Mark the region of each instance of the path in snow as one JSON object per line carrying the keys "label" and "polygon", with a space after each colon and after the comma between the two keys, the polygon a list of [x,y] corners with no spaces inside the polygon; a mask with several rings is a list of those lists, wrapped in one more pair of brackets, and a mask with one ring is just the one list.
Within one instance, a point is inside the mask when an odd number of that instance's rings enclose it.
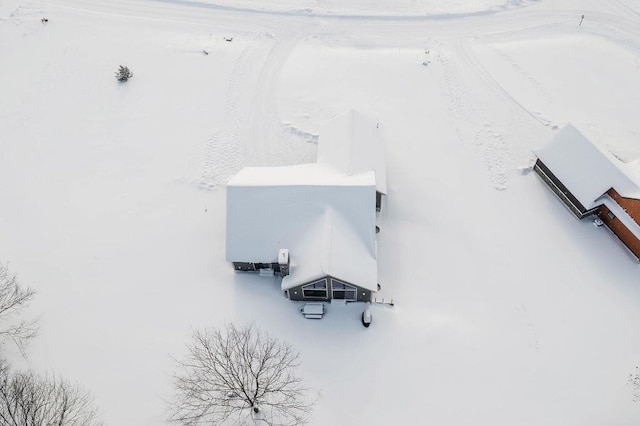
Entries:
{"label": "path in snow", "polygon": [[317,136],[301,130],[290,124],[283,124],[278,112],[278,95],[280,71],[299,39],[296,35],[284,37],[268,34],[248,43],[243,49],[232,70],[227,89],[225,105],[226,115],[223,128],[214,132],[207,142],[203,172],[200,183],[201,189],[213,189],[225,184],[229,178],[244,166],[287,165],[314,161],[315,147],[309,145],[317,140]]}
{"label": "path in snow", "polygon": [[246,44],[235,63],[228,83],[225,97],[225,118],[223,128],[217,131],[207,140],[204,167],[200,183],[200,189],[213,189],[226,183],[231,176],[237,172],[246,164],[247,148],[240,140],[243,121],[239,107],[242,91],[251,86],[249,81],[246,81],[248,63],[253,59],[256,51],[260,45],[254,42]]}

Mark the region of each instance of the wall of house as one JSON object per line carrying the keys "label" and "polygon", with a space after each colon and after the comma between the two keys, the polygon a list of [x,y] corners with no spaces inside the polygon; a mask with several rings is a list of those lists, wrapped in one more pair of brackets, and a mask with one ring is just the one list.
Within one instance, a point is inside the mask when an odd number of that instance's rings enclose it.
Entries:
{"label": "wall of house", "polygon": [[372,292],[368,290],[358,287],[357,296],[357,301],[360,302],[370,302],[372,298]]}
{"label": "wall of house", "polygon": [[622,197],[616,190],[612,188],[606,193],[614,200],[633,218],[636,223],[640,226],[640,200]]}
{"label": "wall of house", "polygon": [[270,269],[277,273],[281,272],[280,264],[276,262],[268,263],[263,263],[241,262],[232,262],[235,271],[249,272],[258,271],[261,269]]}
{"label": "wall of house", "polygon": [[[332,296],[332,289],[330,283],[332,277],[328,276],[326,277],[328,285],[327,298],[314,297],[308,298],[310,297],[304,298],[302,288],[305,284],[306,285],[310,283],[305,283],[299,286],[293,287],[288,290],[288,296],[290,300],[301,301],[327,301],[331,300]],[[372,293],[371,291],[350,283],[345,283],[356,288],[357,300],[359,302],[371,302]]]}
{"label": "wall of house", "polygon": [[599,216],[603,221],[620,240],[620,241],[624,243],[635,256],[640,260],[640,240],[613,214],[609,215],[610,211],[606,206],[602,205],[599,208]]}
{"label": "wall of house", "polygon": [[254,263],[248,262],[232,262],[235,271],[256,271],[256,267],[255,267]]}
{"label": "wall of house", "polygon": [[587,210],[546,166],[539,158],[534,165],[534,170],[551,190],[555,193],[560,200],[579,220],[597,212],[597,208]]}

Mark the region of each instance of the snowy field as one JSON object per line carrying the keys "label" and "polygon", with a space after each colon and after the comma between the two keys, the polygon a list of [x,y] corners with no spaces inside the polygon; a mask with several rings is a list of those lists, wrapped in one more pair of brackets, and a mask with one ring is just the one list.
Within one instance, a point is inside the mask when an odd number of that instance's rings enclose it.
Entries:
{"label": "snowy field", "polygon": [[[640,409],[626,380],[640,363],[640,266],[608,230],[575,220],[534,174],[517,172],[532,163],[532,150],[544,144],[568,121],[623,160],[632,161],[640,155],[640,2],[631,0],[296,0],[0,0],[0,259],[38,294],[28,313],[41,319],[41,333],[31,344],[27,361],[8,351],[12,361],[42,371],[54,371],[91,390],[109,426],[163,425],[174,365],[171,356],[180,357],[193,328],[251,321],[300,350],[304,380],[318,397],[311,425],[444,425],[539,426],[639,425]],[[315,161],[318,129],[328,120],[351,107],[376,117],[385,128],[389,193],[379,222],[378,259],[382,296],[396,300],[395,308],[375,306],[373,326],[365,330],[359,322],[360,308],[333,307],[321,322],[303,319],[296,304],[283,298],[275,279],[235,274],[225,259],[225,181],[245,165],[281,165]],[[119,85],[113,76],[119,64],[130,66],[135,78]]]}

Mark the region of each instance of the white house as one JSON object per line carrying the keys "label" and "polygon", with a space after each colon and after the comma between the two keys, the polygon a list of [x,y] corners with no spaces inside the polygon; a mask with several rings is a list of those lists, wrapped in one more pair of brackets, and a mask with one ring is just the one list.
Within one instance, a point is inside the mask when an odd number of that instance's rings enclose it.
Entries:
{"label": "white house", "polygon": [[349,301],[370,301],[372,292],[377,291],[376,222],[376,205],[380,206],[381,194],[386,194],[386,178],[381,130],[376,122],[352,110],[330,122],[320,133],[317,163],[280,167],[249,167],[242,170],[227,183],[227,226],[226,257],[238,271],[272,270],[282,275],[282,289],[291,300],[319,300],[342,299]]}
{"label": "white house", "polygon": [[623,163],[608,152],[594,144],[589,140],[572,125],[568,124],[550,141],[535,153],[538,158],[534,167],[535,171],[577,218],[581,219],[594,215],[598,216],[638,259],[640,257],[640,166],[637,162],[628,164]]}

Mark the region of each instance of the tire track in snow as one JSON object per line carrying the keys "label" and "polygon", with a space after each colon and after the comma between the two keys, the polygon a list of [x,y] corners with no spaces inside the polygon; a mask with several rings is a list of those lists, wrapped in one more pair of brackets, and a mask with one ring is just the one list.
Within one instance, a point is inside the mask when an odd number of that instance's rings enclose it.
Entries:
{"label": "tire track in snow", "polygon": [[280,77],[282,69],[294,48],[301,38],[301,32],[293,32],[275,38],[275,42],[271,49],[260,74],[253,98],[254,106],[249,133],[246,138],[252,145],[250,150],[252,156],[249,160],[251,164],[266,165],[286,165],[295,164],[314,160],[315,146],[310,147],[309,143],[317,142],[317,136],[288,125],[283,124],[280,117],[278,107],[278,94],[280,86]]}
{"label": "tire track in snow", "polygon": [[256,43],[250,43],[241,53],[234,66],[228,83],[225,101],[225,116],[223,128],[211,135],[207,141],[204,156],[203,170],[199,183],[199,188],[205,190],[211,190],[226,184],[229,178],[243,167],[246,162],[247,150],[240,139],[242,120],[239,108],[240,98],[242,94],[242,86],[246,85],[246,77],[249,60],[253,55],[256,47]]}
{"label": "tire track in snow", "polygon": [[[480,62],[472,49],[468,39],[460,39],[457,44],[458,50],[465,65],[479,81],[483,87],[489,90],[489,94],[500,99],[493,104],[506,107],[497,117],[504,121],[505,129],[515,129],[516,124],[519,129],[517,133],[523,135],[539,135],[538,139],[545,140],[549,137],[540,131],[551,126],[551,121],[539,113],[534,113],[514,98],[490,73]],[[531,148],[522,137],[505,139],[504,135],[490,124],[494,120],[487,120],[474,139],[476,146],[482,154],[490,174],[490,178],[496,189],[505,190],[508,185],[509,171],[517,169],[517,165],[513,163],[515,157],[522,161],[530,156]],[[507,130],[508,133],[515,134],[514,132]]]}
{"label": "tire track in snow", "polygon": [[513,113],[524,113],[543,126],[549,126],[550,120],[531,111],[520,103],[487,71],[485,67],[480,64],[472,50],[467,40],[459,40],[458,45],[458,50],[461,54],[463,60],[473,72],[483,83],[487,87],[495,94],[501,98],[509,104]]}
{"label": "tire track in snow", "polygon": [[[465,62],[473,72],[483,83],[487,87],[493,92],[509,104],[513,113],[524,113],[539,123],[544,126],[548,126],[552,121],[540,115],[533,112],[516,100],[487,70],[478,60],[467,40],[461,40],[458,44],[459,49]],[[531,82],[532,78],[528,80],[520,68],[520,73],[523,77]],[[536,86],[540,87],[539,82]]]}
{"label": "tire track in snow", "polygon": [[[505,23],[518,22],[516,18],[528,11],[528,6],[536,3],[540,0],[526,0],[507,3],[505,7],[462,13],[441,13],[400,15],[388,14],[355,14],[341,13],[340,9],[327,13],[310,10],[275,10],[237,7],[220,2],[201,1],[155,0],[112,0],[107,2],[99,0],[57,0],[48,2],[48,6],[80,12],[124,18],[208,26],[214,25],[227,31],[249,31],[257,33],[281,25],[282,21],[307,29],[312,25],[320,21],[324,22],[322,32],[335,26],[342,27],[348,21],[350,32],[361,38],[373,38],[378,42],[396,44],[395,40],[400,40],[404,43],[410,38],[422,40],[424,33],[424,25],[428,24],[433,35],[444,34],[452,34],[469,29],[471,24],[479,29],[488,28],[502,28]],[[548,19],[549,13],[532,12],[536,20]],[[477,17],[491,17],[491,19],[473,19]]]}
{"label": "tire track in snow", "polygon": [[630,13],[638,17],[640,17],[640,13],[630,6],[624,3],[620,0],[614,0],[614,3],[618,5],[620,10],[621,9],[625,12]]}
{"label": "tire track in snow", "polygon": [[[600,13],[591,18],[594,22],[600,24],[595,26],[585,26],[581,28],[584,31],[609,40],[627,49],[633,50],[636,55],[640,52],[640,44],[638,40],[640,37],[640,14],[619,0],[608,4],[615,13]],[[609,28],[600,26],[601,24]]]}
{"label": "tire track in snow", "polygon": [[[254,15],[259,18],[264,17],[298,17],[318,19],[343,20],[359,20],[382,21],[392,20],[413,21],[452,19],[463,17],[491,15],[501,12],[521,9],[536,3],[541,0],[510,0],[505,3],[490,5],[470,11],[455,11],[437,10],[409,13],[394,13],[390,10],[381,10],[376,13],[367,8],[368,13],[361,13],[357,10],[331,8],[326,10],[320,9],[315,10],[311,7],[293,7],[287,6],[279,9],[266,7],[267,2],[257,1],[254,6],[250,4],[243,6],[231,1],[165,0],[147,0],[147,3],[153,7],[163,6],[167,8],[175,8],[192,9],[198,11],[209,11],[216,14],[225,13],[230,13],[248,15]],[[124,0],[113,0],[107,3],[109,7],[114,3],[119,2],[117,8],[121,9],[120,5],[131,3]],[[93,0],[64,0],[67,2],[95,4]]]}
{"label": "tire track in snow", "polygon": [[[459,133],[463,140],[470,141],[484,162],[491,184],[498,190],[507,189],[510,170],[515,170],[514,157],[524,157],[529,155],[530,147],[520,139],[505,138],[502,131],[496,129],[496,120],[500,120],[501,126],[511,130],[514,126],[525,127],[522,131],[529,135],[539,133],[541,138],[547,137],[542,130],[550,126],[551,121],[539,113],[530,110],[514,98],[488,71],[480,62],[472,50],[468,37],[455,40],[451,61],[441,56],[439,60],[444,73],[445,90],[450,102],[450,107],[453,117],[470,125],[471,133],[463,134]],[[465,84],[455,67],[468,70],[465,74],[470,80]],[[499,105],[500,109],[488,110],[481,107],[486,104]],[[543,97],[548,95],[538,83],[536,88],[541,92]],[[535,86],[537,82],[522,75],[525,79]],[[498,98],[498,102],[486,102],[490,98]]]}
{"label": "tire track in snow", "polygon": [[256,82],[251,81],[252,76],[247,75],[250,68],[260,56],[259,47],[252,43],[241,53],[235,64],[230,76],[225,103],[226,115],[223,128],[217,131],[208,139],[205,150],[203,169],[199,184],[200,189],[211,190],[225,185],[229,178],[243,167],[248,166],[280,165],[297,164],[306,161],[313,161],[316,147],[307,143],[317,141],[317,136],[305,132],[281,122],[277,104],[280,76],[282,68],[299,39],[299,32],[290,36],[268,36],[273,38],[273,43],[262,66]]}
{"label": "tire track in snow", "polygon": [[526,71],[509,55],[505,52],[492,45],[490,46],[491,50],[508,62],[511,67],[521,76],[523,80],[527,81],[531,87],[538,91],[542,98],[549,103],[553,102],[552,96],[548,93],[544,86],[534,77],[532,76]]}
{"label": "tire track in snow", "polygon": [[[279,86],[279,76],[283,65],[297,41],[295,37],[284,39],[277,37],[262,68],[253,97],[255,106],[252,112],[250,129],[247,137],[254,145],[252,151],[254,155],[253,162],[260,164],[273,163],[269,160],[277,151],[278,143],[277,139],[280,135],[281,125],[277,108],[277,93]],[[274,153],[272,148],[277,149]]]}

